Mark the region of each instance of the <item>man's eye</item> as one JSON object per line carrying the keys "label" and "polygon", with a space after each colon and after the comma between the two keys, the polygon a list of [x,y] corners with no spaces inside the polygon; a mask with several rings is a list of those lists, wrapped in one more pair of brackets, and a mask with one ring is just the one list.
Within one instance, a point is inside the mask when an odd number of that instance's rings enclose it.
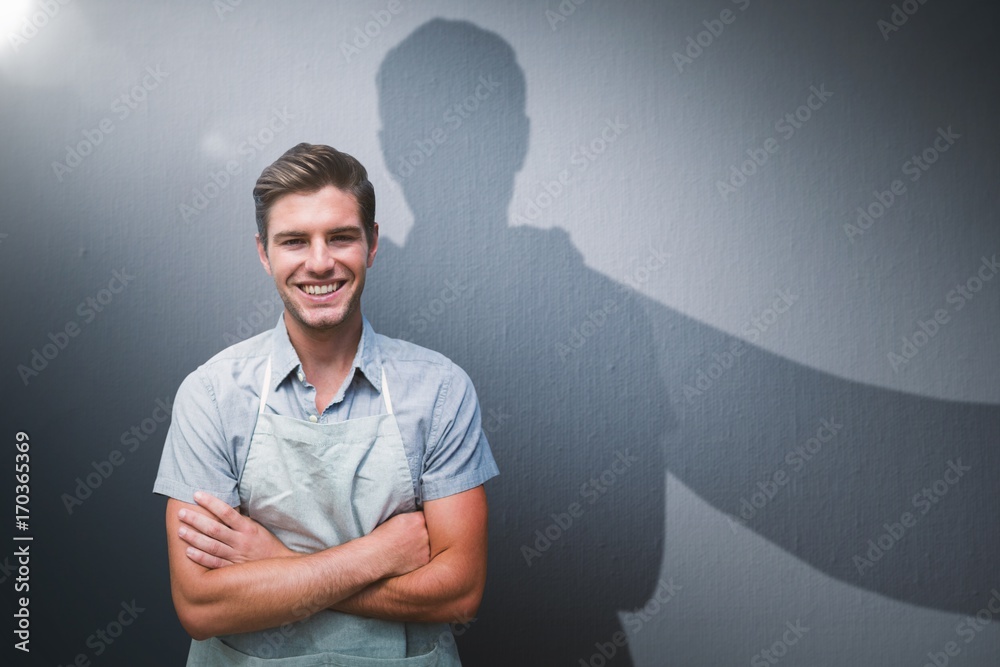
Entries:
{"label": "man's eye", "polygon": [[281,244],[286,246],[293,245],[302,244],[304,240],[300,239],[288,239]]}

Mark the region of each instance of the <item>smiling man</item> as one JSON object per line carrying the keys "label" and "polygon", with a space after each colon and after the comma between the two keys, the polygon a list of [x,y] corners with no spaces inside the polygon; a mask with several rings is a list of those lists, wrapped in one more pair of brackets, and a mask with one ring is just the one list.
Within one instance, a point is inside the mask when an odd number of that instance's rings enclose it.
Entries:
{"label": "smiling man", "polygon": [[180,621],[193,638],[187,665],[294,665],[308,664],[429,666],[460,664],[447,622],[467,622],[477,611],[485,580],[487,504],[482,484],[498,472],[482,429],[478,399],[468,375],[442,355],[406,342],[378,335],[361,313],[361,296],[378,248],[374,190],[362,165],[354,158],[327,146],[298,144],[263,171],[254,189],[259,260],[274,282],[285,307],[275,329],[223,350],[188,376],[178,390],[154,492],[168,496],[166,519],[172,594]]}

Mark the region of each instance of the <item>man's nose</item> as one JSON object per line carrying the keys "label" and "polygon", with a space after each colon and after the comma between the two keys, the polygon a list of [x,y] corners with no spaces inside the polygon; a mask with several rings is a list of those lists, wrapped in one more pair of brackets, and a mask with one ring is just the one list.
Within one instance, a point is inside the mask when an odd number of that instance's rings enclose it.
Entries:
{"label": "man's nose", "polygon": [[327,273],[333,270],[336,263],[332,250],[324,240],[323,242],[315,243],[311,246],[307,260],[306,267],[308,271],[319,274]]}

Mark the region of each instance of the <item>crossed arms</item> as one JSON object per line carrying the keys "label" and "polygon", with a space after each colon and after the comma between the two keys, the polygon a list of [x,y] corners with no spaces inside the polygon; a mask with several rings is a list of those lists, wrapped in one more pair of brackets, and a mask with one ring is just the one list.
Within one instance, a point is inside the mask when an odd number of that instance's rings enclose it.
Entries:
{"label": "crossed arms", "polygon": [[182,625],[193,638],[201,640],[218,635],[255,631],[301,620],[327,607],[357,615],[390,620],[424,622],[465,622],[474,617],[481,599],[486,571],[487,502],[482,485],[464,492],[424,503],[423,511],[396,515],[367,535],[306,556],[289,550],[264,527],[208,494],[196,494],[196,505],[169,498],[166,513],[168,553],[173,601]]}

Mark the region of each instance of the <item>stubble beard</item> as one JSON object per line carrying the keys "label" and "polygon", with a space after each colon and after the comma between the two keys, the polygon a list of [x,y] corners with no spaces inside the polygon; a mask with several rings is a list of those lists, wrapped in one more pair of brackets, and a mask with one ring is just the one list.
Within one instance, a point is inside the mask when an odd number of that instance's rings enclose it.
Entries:
{"label": "stubble beard", "polygon": [[[359,310],[362,284],[357,287],[347,300],[346,306],[339,315],[328,311],[324,312],[320,309],[311,309],[317,316],[313,322],[308,319],[303,309],[288,292],[300,289],[295,286],[290,287],[288,291],[279,291],[280,297],[284,304],[285,309],[304,329],[319,333],[333,330],[350,320],[354,313]],[[341,289],[348,289],[346,285]]]}

